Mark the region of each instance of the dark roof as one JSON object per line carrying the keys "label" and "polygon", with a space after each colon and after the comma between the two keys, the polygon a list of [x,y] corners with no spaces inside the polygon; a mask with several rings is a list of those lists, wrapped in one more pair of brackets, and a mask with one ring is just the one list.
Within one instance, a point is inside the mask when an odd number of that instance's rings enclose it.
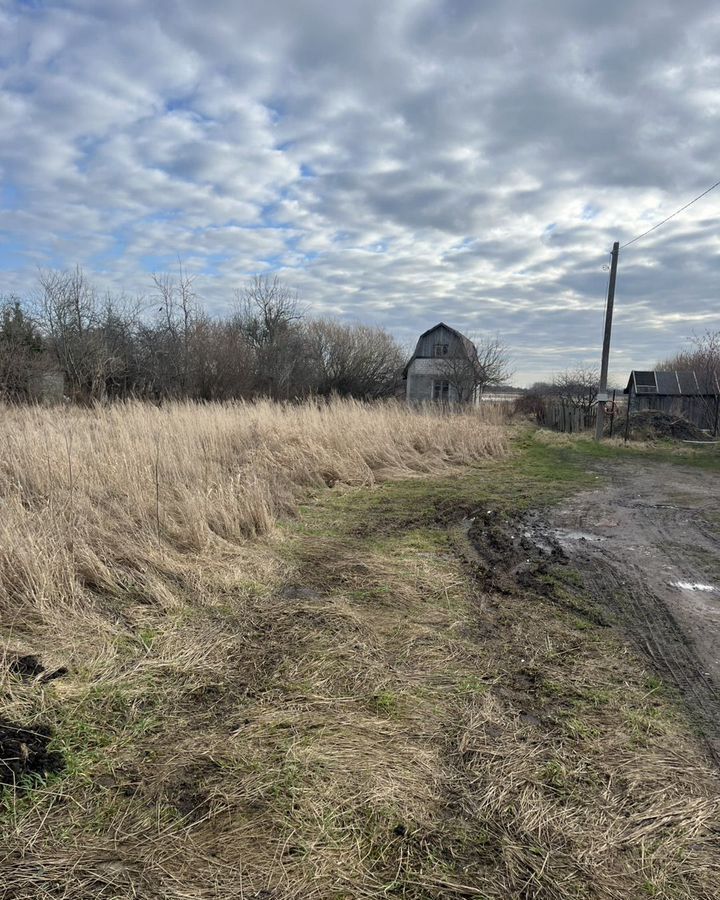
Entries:
{"label": "dark roof", "polygon": [[469,356],[476,356],[477,352],[474,344],[467,337],[457,330],[447,325],[442,321],[421,334],[416,345],[416,349],[415,353],[417,353],[417,349],[421,341],[428,335],[440,328],[444,328],[459,339]]}
{"label": "dark roof", "polygon": [[469,359],[477,358],[477,351],[475,346],[472,341],[460,332],[443,322],[441,322],[423,332],[418,339],[414,352],[403,371],[403,377],[406,377],[410,365],[414,359],[418,357],[418,350],[423,339],[434,331],[440,328],[445,329],[459,339],[467,354]]}
{"label": "dark roof", "polygon": [[697,373],[693,370],[679,371],[645,371],[633,370],[630,375],[628,383],[623,393],[647,394],[663,396],[706,396],[720,394],[720,386],[715,376],[707,373]]}

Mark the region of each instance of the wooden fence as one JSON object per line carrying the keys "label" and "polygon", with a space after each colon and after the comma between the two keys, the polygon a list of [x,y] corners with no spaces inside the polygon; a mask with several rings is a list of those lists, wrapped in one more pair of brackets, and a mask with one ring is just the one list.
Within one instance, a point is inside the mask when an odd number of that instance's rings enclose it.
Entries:
{"label": "wooden fence", "polygon": [[596,418],[596,411],[594,407],[589,411],[585,411],[562,400],[557,401],[546,401],[543,410],[538,416],[541,425],[565,433],[577,433],[595,428]]}

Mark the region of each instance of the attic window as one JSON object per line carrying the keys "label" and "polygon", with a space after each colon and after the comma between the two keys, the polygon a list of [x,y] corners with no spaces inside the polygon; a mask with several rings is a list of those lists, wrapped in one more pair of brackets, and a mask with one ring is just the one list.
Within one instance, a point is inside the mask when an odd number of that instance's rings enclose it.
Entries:
{"label": "attic window", "polygon": [[436,357],[440,357],[447,356],[449,347],[448,343],[436,343],[434,346],[433,355]]}
{"label": "attic window", "polygon": [[637,371],[634,373],[636,394],[658,394],[657,378],[654,371],[648,372],[641,372]]}

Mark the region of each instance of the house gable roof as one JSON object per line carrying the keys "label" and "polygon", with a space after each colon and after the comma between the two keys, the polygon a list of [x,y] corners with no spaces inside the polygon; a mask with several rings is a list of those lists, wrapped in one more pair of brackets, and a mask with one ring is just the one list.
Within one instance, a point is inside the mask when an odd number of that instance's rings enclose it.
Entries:
{"label": "house gable roof", "polygon": [[477,351],[473,342],[460,332],[443,322],[439,323],[423,332],[417,340],[415,349],[412,356],[406,365],[403,371],[403,377],[407,377],[408,370],[412,362],[419,357],[419,353],[423,340],[433,332],[441,328],[445,330],[456,337],[466,353],[468,359],[477,359]]}

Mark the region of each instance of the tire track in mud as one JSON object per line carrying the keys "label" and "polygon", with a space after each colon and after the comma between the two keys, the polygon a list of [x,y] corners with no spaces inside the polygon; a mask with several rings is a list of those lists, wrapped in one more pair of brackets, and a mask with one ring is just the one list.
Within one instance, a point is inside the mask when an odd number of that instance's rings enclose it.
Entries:
{"label": "tire track in mud", "polygon": [[703,672],[703,664],[689,644],[687,636],[661,598],[642,586],[642,570],[617,572],[613,566],[591,554],[579,552],[571,554],[570,558],[584,576],[585,589],[593,601],[610,610],[617,619],[619,626],[649,659],[660,676],[676,687],[687,704],[691,715],[706,741],[713,759],[720,767],[720,728],[718,722],[720,711],[720,695],[712,679]]}
{"label": "tire track in mud", "polygon": [[[647,467],[621,461],[603,470],[609,485],[577,495],[530,526],[530,534],[538,533],[540,542],[555,541],[582,576],[587,597],[613,614],[621,628],[650,660],[660,676],[676,687],[682,696],[716,763],[720,766],[720,586],[712,583],[720,568],[720,536],[709,526],[702,513],[720,507],[720,476],[665,464]],[[697,591],[679,585],[707,583],[713,590]]]}

